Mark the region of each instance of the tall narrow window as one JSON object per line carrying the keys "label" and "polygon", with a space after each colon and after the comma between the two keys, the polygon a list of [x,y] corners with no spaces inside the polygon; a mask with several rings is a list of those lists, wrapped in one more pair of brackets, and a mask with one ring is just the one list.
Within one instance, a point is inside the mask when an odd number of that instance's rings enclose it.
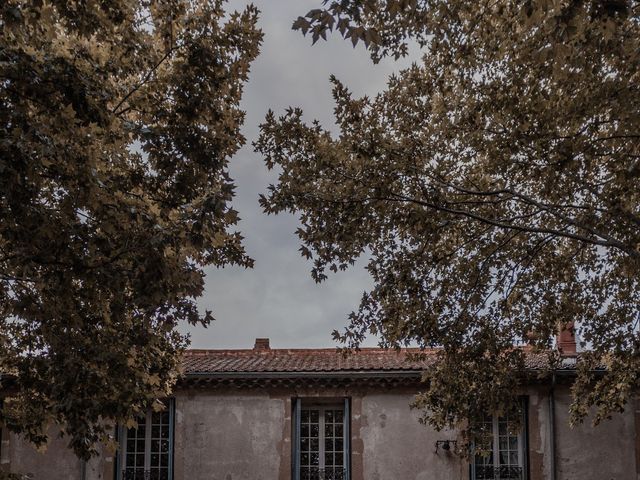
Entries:
{"label": "tall narrow window", "polygon": [[349,433],[348,398],[339,404],[333,403],[314,403],[298,399],[294,405],[294,438],[294,480],[347,480],[349,476]]}
{"label": "tall narrow window", "polygon": [[146,415],[139,418],[137,427],[127,429],[121,427],[120,434],[120,451],[118,475],[118,480],[172,480],[173,442],[173,401],[168,408],[160,412],[149,411]]}
{"label": "tall narrow window", "polygon": [[482,425],[484,432],[490,438],[489,451],[482,454],[475,454],[472,466],[472,480],[510,480],[514,479],[525,480],[525,451],[524,418],[518,431],[514,431],[513,422],[507,417],[489,417],[485,418]]}

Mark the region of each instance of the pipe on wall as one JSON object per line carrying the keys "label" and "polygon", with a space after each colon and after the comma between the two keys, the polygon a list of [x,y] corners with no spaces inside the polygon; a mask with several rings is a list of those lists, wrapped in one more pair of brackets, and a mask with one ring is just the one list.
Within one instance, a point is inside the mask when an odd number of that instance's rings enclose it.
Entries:
{"label": "pipe on wall", "polygon": [[549,419],[550,441],[550,480],[556,480],[556,457],[555,452],[556,448],[555,427],[555,398],[554,393],[556,381],[555,371],[552,375],[550,394],[549,395]]}

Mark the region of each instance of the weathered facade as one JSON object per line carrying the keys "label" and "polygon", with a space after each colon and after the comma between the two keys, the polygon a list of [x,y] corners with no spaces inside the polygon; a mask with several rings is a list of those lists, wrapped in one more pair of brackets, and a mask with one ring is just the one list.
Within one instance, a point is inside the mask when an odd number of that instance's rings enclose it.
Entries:
{"label": "weathered facade", "polygon": [[[594,429],[587,423],[572,429],[568,428],[569,381],[560,375],[555,384],[548,382],[533,383],[522,391],[526,426],[520,434],[509,434],[499,419],[493,419],[495,444],[491,459],[467,461],[452,453],[458,434],[454,431],[437,432],[418,422],[418,414],[409,407],[413,395],[421,388],[420,373],[430,362],[409,362],[405,355],[372,349],[344,358],[333,350],[271,350],[264,341],[258,341],[254,350],[216,351],[190,351],[185,359],[185,377],[163,417],[151,415],[137,431],[120,432],[121,452],[103,454],[85,465],[66,449],[64,440],[54,439],[45,453],[38,453],[15,436],[3,432],[0,454],[0,468],[40,480],[91,480],[137,478],[181,480],[291,480],[311,478],[362,480],[451,480],[516,478],[534,480],[640,480],[640,409],[631,409]],[[539,368],[543,357],[528,353],[528,368]]]}

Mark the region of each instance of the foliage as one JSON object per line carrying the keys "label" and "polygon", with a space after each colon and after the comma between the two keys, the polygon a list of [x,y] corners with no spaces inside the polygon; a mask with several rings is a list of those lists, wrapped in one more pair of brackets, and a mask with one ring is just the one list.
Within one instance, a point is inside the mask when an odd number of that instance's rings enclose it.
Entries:
{"label": "foliage", "polygon": [[0,471],[0,480],[23,480],[25,477],[21,475],[17,474]]}
{"label": "foliage", "polygon": [[[281,168],[279,181],[261,201],[266,213],[299,212],[301,253],[314,262],[312,277],[322,282],[330,271],[346,269],[360,256],[366,256],[375,287],[364,295],[345,332],[333,334],[348,347],[357,347],[368,333],[380,336],[382,346],[443,346],[443,361],[428,376],[432,388],[416,400],[425,410],[425,419],[437,428],[477,419],[480,411],[509,411],[522,380],[509,372],[523,368],[523,350],[511,348],[532,339],[535,348],[548,349],[559,326],[577,322],[579,337],[592,351],[581,356],[572,409],[573,422],[584,419],[590,406],[597,406],[596,422],[623,408],[637,385],[640,368],[639,304],[640,254],[640,5],[636,1],[606,0],[453,1],[435,0],[327,0],[324,7],[299,18],[293,26],[318,38],[333,28],[354,41],[365,40],[375,61],[385,55],[403,56],[410,40],[423,47],[423,60],[389,78],[387,89],[373,98],[356,98],[334,77],[336,136],[316,122],[304,123],[301,109],[290,109],[280,118],[269,112],[255,146],[270,168]],[[592,373],[599,365],[608,367],[606,374],[596,377]]]}
{"label": "foliage", "polygon": [[14,386],[4,401],[1,423],[40,446],[46,441],[46,425],[59,424],[76,453],[85,459],[95,452],[95,443],[110,433],[109,424],[127,421],[170,392],[176,378],[180,352],[188,340],[175,329],[180,321],[207,324],[212,315],[199,313],[194,301],[203,291],[203,266],[252,265],[233,227],[238,218],[230,203],[234,187],[227,168],[228,159],[245,142],[239,131],[245,114],[238,107],[251,62],[257,55],[262,36],[256,26],[257,10],[251,6],[242,12],[224,13],[222,0],[108,0],[97,2],[8,0],[0,10],[0,371],[14,375]]}

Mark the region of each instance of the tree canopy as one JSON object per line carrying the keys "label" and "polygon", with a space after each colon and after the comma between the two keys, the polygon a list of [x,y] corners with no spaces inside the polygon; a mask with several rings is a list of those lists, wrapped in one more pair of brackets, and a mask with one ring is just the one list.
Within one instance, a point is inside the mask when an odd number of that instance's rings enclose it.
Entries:
{"label": "tree canopy", "polygon": [[175,329],[180,321],[208,324],[212,314],[199,312],[194,300],[203,292],[203,266],[252,265],[234,228],[238,218],[231,205],[234,187],[227,168],[229,159],[245,141],[239,131],[245,114],[238,107],[251,62],[257,55],[262,36],[256,26],[257,10],[250,6],[243,11],[225,13],[223,0],[116,0],[89,2],[8,0],[0,5],[0,368],[4,388],[9,388],[0,416],[2,424],[37,444],[46,442],[46,425],[59,424],[77,454],[87,459],[115,421],[126,422],[170,392],[179,369],[179,354],[188,339]]}
{"label": "tree canopy", "polygon": [[[507,0],[471,2],[455,0],[326,0],[323,7],[297,19],[293,26],[316,40],[335,30],[354,43],[364,42],[375,62],[386,55],[404,56],[411,41],[424,53],[421,61],[389,78],[386,90],[371,98],[355,98],[339,80],[332,77],[337,134],[315,122],[304,122],[302,109],[292,108],[280,116],[268,113],[255,146],[269,167],[280,170],[278,181],[260,201],[266,213],[298,212],[302,255],[313,261],[312,276],[318,281],[366,256],[374,287],[363,296],[346,329],[333,335],[348,347],[357,347],[368,333],[378,335],[383,346],[443,347],[442,361],[426,375],[431,387],[415,401],[424,409],[424,420],[439,428],[513,408],[522,376],[513,374],[523,367],[523,351],[512,346],[532,342],[537,349],[549,349],[559,326],[576,323],[580,340],[590,350],[581,354],[571,410],[573,421],[583,421],[591,406],[596,406],[595,423],[622,409],[638,385],[640,369],[639,301],[640,289],[640,3],[622,0]],[[593,375],[597,366],[606,367],[606,374]]]}

